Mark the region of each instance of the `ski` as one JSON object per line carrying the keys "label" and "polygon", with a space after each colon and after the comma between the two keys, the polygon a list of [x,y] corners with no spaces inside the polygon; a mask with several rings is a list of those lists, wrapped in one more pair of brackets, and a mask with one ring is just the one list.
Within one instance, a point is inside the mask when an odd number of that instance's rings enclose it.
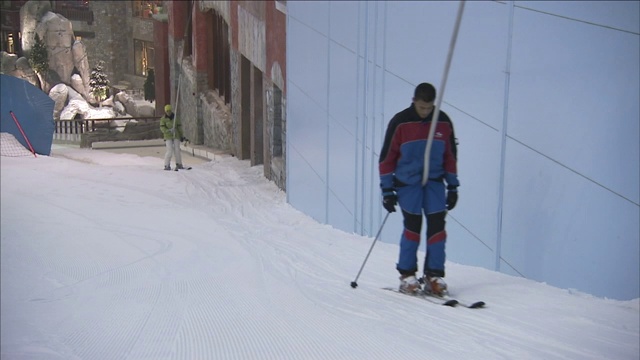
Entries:
{"label": "ski", "polygon": [[445,296],[438,296],[423,292],[423,296],[432,298],[439,299],[442,301],[454,301],[457,305],[471,309],[477,309],[482,308],[487,304],[483,301],[476,301],[471,303],[465,302],[461,300],[453,298],[447,295]]}
{"label": "ski", "polygon": [[487,304],[483,301],[477,301],[470,304],[459,302],[459,306],[460,305],[470,309],[475,309],[482,308]]}
{"label": "ski", "polygon": [[415,294],[411,294],[402,292],[395,288],[386,287],[382,289],[384,290],[391,291],[400,294],[416,298],[419,298],[438,305],[453,307],[455,307],[460,303],[454,299],[446,299],[425,294],[424,292],[419,292]]}
{"label": "ski", "polygon": [[190,167],[185,167],[181,169],[180,169],[176,167],[174,170],[174,171],[185,170],[190,170],[193,168],[189,166]]}
{"label": "ski", "polygon": [[457,299],[446,296],[442,297],[423,292],[420,292],[416,294],[409,294],[401,292],[395,288],[386,287],[382,289],[391,291],[408,296],[419,298],[423,299],[435,304],[447,306],[451,307],[455,307],[460,306],[471,309],[477,309],[485,307],[486,303],[483,301],[467,302],[463,302]]}
{"label": "ski", "polygon": [[439,296],[427,293],[423,291],[424,296],[439,299],[443,301],[455,301],[457,305],[471,309],[475,309],[482,308],[487,304],[483,301],[477,301],[470,303],[457,299],[452,298],[448,295],[443,296]]}
{"label": "ski", "polygon": [[[456,299],[457,304],[470,309],[475,309],[482,308],[486,305],[484,301],[478,301],[471,303],[461,301]],[[450,299],[452,298],[448,295],[442,296],[435,295],[431,293],[427,292],[423,289],[423,293],[427,296],[430,296],[443,299]],[[424,285],[425,283],[426,273],[422,278],[418,279],[419,282]]]}

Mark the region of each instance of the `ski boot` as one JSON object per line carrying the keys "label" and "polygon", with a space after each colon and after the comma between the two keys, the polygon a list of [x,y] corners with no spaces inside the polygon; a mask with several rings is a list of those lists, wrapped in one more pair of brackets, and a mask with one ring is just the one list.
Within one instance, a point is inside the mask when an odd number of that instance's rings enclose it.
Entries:
{"label": "ski boot", "polygon": [[400,277],[400,282],[399,291],[403,293],[410,294],[417,294],[421,290],[421,286],[415,275],[404,275]]}
{"label": "ski boot", "polygon": [[432,276],[425,275],[423,279],[424,287],[424,291],[426,294],[438,297],[444,297],[448,295],[448,291],[446,282],[444,281],[442,277]]}

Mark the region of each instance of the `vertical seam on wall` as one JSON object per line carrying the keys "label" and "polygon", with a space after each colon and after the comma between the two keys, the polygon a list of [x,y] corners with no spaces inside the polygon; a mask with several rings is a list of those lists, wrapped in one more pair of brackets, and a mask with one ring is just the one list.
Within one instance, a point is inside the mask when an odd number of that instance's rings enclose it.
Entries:
{"label": "vertical seam on wall", "polygon": [[496,234],[495,265],[495,270],[500,272],[502,237],[504,188],[505,180],[506,146],[507,135],[508,115],[509,93],[511,69],[511,60],[514,12],[515,4],[513,0],[509,2],[509,18],[507,36],[507,50],[505,66],[504,100],[503,111],[503,120],[501,137],[500,172],[499,177],[497,225]]}
{"label": "vertical seam on wall", "polygon": [[360,93],[360,87],[359,83],[360,77],[360,63],[359,59],[360,55],[361,15],[361,6],[362,2],[358,2],[357,38],[356,61],[356,82],[355,86],[356,96],[355,106],[356,128],[354,136],[355,158],[354,171],[355,175],[354,188],[354,212],[353,210],[354,218],[354,232],[358,233],[358,183],[359,176],[358,171],[358,138],[360,118],[358,114],[358,105]]}
{"label": "vertical seam on wall", "polygon": [[[387,1],[384,1],[384,7],[383,12],[384,16],[383,20],[382,39],[382,60],[381,71],[382,77],[381,82],[382,96],[382,100],[380,106],[380,138],[384,140],[385,132],[385,128],[384,105],[385,104],[384,97],[384,92],[386,84],[386,63],[387,55],[386,51],[387,27]],[[380,223],[382,216],[382,206],[378,206],[378,223]],[[378,204],[382,203],[381,202],[381,192],[378,190],[377,195]],[[379,189],[379,177],[378,180],[378,186],[372,186],[374,189],[377,188]],[[373,179],[376,179],[375,175]]]}
{"label": "vertical seam on wall", "polygon": [[364,54],[364,80],[363,103],[362,112],[363,110],[363,119],[361,149],[362,156],[361,171],[363,181],[361,191],[361,227],[360,234],[364,236],[364,228],[365,188],[364,184],[365,174],[366,137],[368,120],[367,111],[368,102],[369,68],[369,45],[368,47],[369,39],[369,2],[365,2],[365,15]]}
{"label": "vertical seam on wall", "polygon": [[330,75],[331,71],[331,30],[330,26],[331,22],[331,3],[329,0],[328,5],[327,30],[327,73],[326,106],[326,148],[325,167],[326,165],[325,174],[326,178],[325,187],[325,223],[329,223],[329,201],[330,185],[329,187],[330,179],[330,155],[331,151],[330,146],[330,116],[329,112],[331,79]]}
{"label": "vertical seam on wall", "polygon": [[377,60],[378,28],[377,24],[378,20],[378,3],[376,0],[375,5],[373,27],[374,25],[373,40],[374,45],[373,54],[373,59],[372,63],[373,67],[373,80],[372,93],[371,116],[371,136],[369,137],[371,146],[369,151],[370,157],[370,178],[371,183],[369,187],[370,191],[369,196],[369,203],[371,204],[369,212],[369,234],[373,234],[374,231],[373,226],[373,218],[374,190],[375,188],[374,183],[375,175],[374,171],[375,167],[374,157],[374,149],[376,129],[376,113],[375,109],[377,104],[376,100],[377,78]]}
{"label": "vertical seam on wall", "polygon": [[[286,141],[286,138],[288,123],[286,120],[286,115],[289,109],[289,102],[285,100],[285,123],[284,136],[285,146],[284,150],[285,154],[283,154],[284,159],[285,173],[285,195],[287,204],[291,204],[290,197],[290,168],[291,168],[286,158],[286,154],[291,154],[289,147],[290,141]],[[290,16],[288,11],[285,16],[285,49],[291,49],[289,42],[290,36],[287,34],[290,34]],[[290,64],[290,51],[285,51],[285,64]],[[290,78],[286,73],[285,76],[285,89],[289,89],[291,88],[288,83]]]}

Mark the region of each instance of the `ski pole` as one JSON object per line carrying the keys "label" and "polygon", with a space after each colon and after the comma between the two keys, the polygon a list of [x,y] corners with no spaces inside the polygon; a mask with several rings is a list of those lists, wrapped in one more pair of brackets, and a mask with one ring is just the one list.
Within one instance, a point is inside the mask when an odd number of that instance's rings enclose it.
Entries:
{"label": "ski pole", "polygon": [[388,212],[383,221],[378,232],[375,237],[373,242],[365,258],[355,279],[350,283],[351,287],[355,289],[358,286],[357,281],[370,255],[375,244],[378,239],[390,213],[391,212]]}
{"label": "ski pole", "polygon": [[13,111],[9,111],[20,132],[27,143],[31,152],[33,153],[34,157],[38,157],[36,155],[36,153],[33,147],[16,117]]}
{"label": "ski pole", "polygon": [[430,129],[427,138],[427,143],[425,149],[423,173],[422,182],[422,186],[425,186],[428,180],[429,171],[430,153],[437,122],[448,76],[457,38],[465,4],[465,0],[460,1],[460,2],[454,27],[444,71],[442,81],[440,85],[439,95],[434,109]]}

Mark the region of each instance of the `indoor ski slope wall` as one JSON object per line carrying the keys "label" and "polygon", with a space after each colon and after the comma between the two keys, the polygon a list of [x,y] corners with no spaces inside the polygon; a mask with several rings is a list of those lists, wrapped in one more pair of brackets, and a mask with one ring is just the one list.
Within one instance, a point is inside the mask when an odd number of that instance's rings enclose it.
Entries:
{"label": "indoor ski slope wall", "polygon": [[[460,202],[448,217],[447,259],[464,264],[475,265],[611,298],[622,299],[639,298],[640,210],[639,1],[531,2],[467,1],[441,108],[453,119],[459,143]],[[377,165],[384,132],[391,116],[410,105],[415,85],[430,81],[439,90],[459,3],[455,1],[431,2],[287,1],[287,191],[289,203],[316,219],[340,229],[374,237],[386,213],[381,206]],[[380,240],[397,243],[402,229],[401,214],[391,214]],[[394,272],[395,264],[389,263],[389,271]],[[353,264],[354,274],[361,264]]]}

